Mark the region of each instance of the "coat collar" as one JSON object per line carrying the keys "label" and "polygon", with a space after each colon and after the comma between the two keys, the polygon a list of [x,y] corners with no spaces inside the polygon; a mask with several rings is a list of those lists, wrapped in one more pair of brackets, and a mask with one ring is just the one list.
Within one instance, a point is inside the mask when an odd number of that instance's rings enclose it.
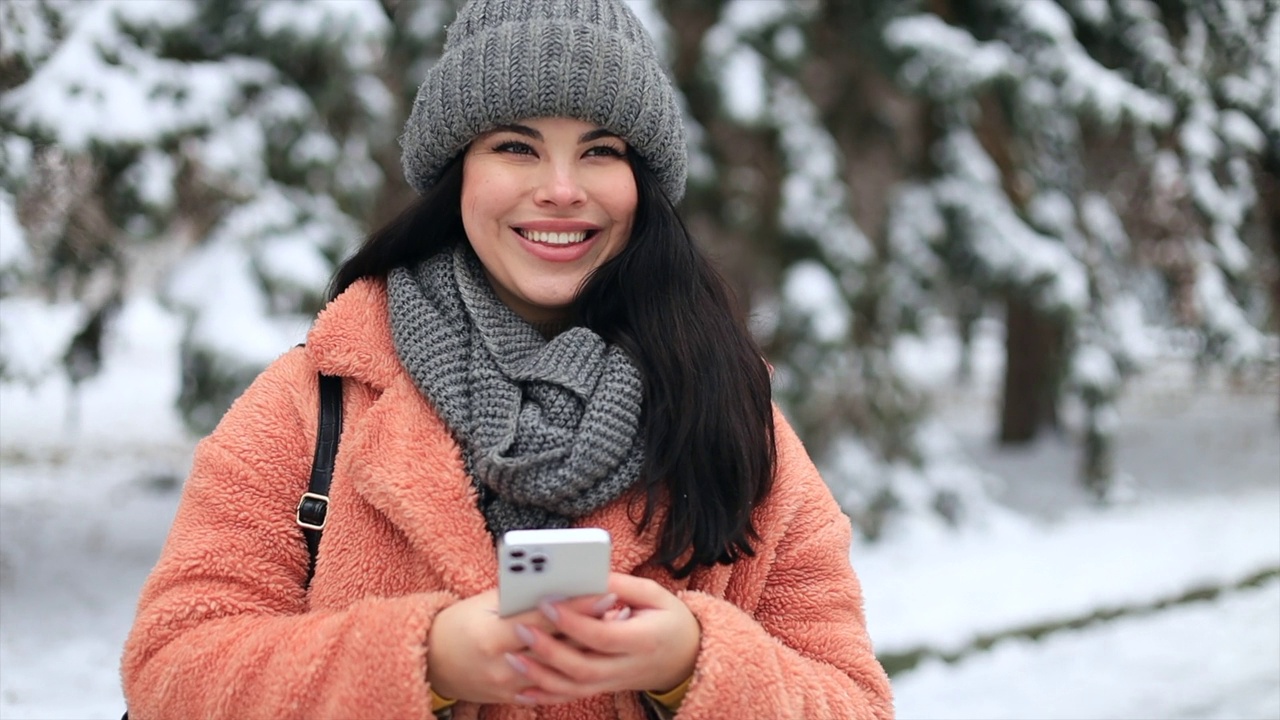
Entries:
{"label": "coat collar", "polygon": [[320,372],[351,378],[381,391],[389,387],[396,378],[404,373],[395,350],[389,318],[385,280],[366,278],[355,282],[327,305],[319,314],[307,336],[307,348]]}
{"label": "coat collar", "polygon": [[[467,597],[497,585],[495,545],[478,508],[473,484],[465,472],[462,452],[450,431],[404,370],[395,351],[388,314],[385,282],[366,279],[355,282],[320,313],[308,336],[307,348],[320,372],[343,376],[368,385],[373,390],[372,403],[349,423],[343,434],[343,451],[338,472],[350,477],[353,488],[403,533],[416,552],[454,594]],[[643,510],[643,493],[632,491],[581,520],[578,525],[605,528],[613,538],[612,569],[629,575],[652,557],[665,514],[661,508],[642,534],[637,532],[635,520]]]}

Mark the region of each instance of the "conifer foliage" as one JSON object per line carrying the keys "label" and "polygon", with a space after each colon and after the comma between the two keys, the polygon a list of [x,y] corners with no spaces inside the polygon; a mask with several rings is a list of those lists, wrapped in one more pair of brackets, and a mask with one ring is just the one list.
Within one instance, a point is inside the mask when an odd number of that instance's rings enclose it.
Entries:
{"label": "conifer foliage", "polygon": [[[1280,274],[1280,0],[628,0],[657,38],[688,113],[692,174],[683,208],[693,232],[719,259],[748,308],[774,370],[775,394],[863,535],[876,538],[901,520],[944,526],[980,518],[987,503],[983,478],[961,460],[934,418],[940,393],[970,376],[967,349],[978,327],[1001,326],[1005,335],[1004,390],[995,437],[1023,443],[1046,431],[1069,432],[1080,441],[1080,478],[1104,501],[1124,490],[1113,439],[1122,389],[1173,339],[1202,360],[1245,370],[1274,362]],[[194,430],[207,430],[264,364],[301,338],[332,270],[365,232],[405,203],[395,139],[460,0],[5,0],[0,18],[0,382],[37,384],[56,374],[73,385],[94,377],[111,347],[114,317],[136,297],[153,297],[183,321],[181,413]],[[935,367],[954,345],[963,349],[955,373]]]}
{"label": "conifer foliage", "polygon": [[[193,428],[207,431],[257,371],[300,336],[309,315],[319,308],[328,275],[381,206],[389,172],[399,172],[390,156],[411,91],[402,78],[417,69],[404,56],[421,61],[440,45],[447,3],[409,6],[371,0],[304,2],[297,0],[169,0],[165,2],[24,0],[4,3],[3,90],[0,112],[1,192],[5,250],[0,262],[6,307],[0,363],[5,379],[35,381],[45,372],[91,375],[114,314],[130,294],[154,293],[184,318],[182,410]],[[15,347],[32,324],[43,324],[51,311],[63,318],[63,339],[41,355]]]}

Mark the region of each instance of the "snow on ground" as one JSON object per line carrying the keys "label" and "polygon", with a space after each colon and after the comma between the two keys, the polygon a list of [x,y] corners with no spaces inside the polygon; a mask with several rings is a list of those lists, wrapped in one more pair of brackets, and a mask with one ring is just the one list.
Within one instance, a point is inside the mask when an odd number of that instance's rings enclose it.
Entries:
{"label": "snow on ground", "polygon": [[1243,590],[1216,601],[1183,605],[1138,618],[1116,621],[1048,637],[1038,642],[1015,640],[1000,642],[989,651],[953,666],[934,660],[894,680],[899,719],[942,720],[1001,720],[1109,718],[1124,719],[1187,718],[1225,720],[1280,718],[1280,580],[1272,580],[1260,587]]}
{"label": "snow on ground", "polygon": [[[1072,480],[1076,451],[1068,440],[1052,437],[1018,453],[995,450],[983,435],[990,396],[955,398],[945,410],[976,463],[1004,478],[999,497],[1024,513],[1022,520],[938,541],[903,538],[886,545],[855,548],[853,558],[864,583],[869,627],[881,655],[902,655],[922,646],[962,656],[953,663],[931,658],[894,676],[900,718],[1169,718],[1280,719],[1280,427],[1273,381],[1247,391],[1217,383],[1189,393],[1185,376],[1174,373],[1144,379],[1123,405],[1118,461],[1138,489],[1131,503],[1104,510],[1090,507]],[[191,445],[168,408],[156,405],[174,369],[149,359],[166,355],[143,343],[118,349],[102,378],[86,384],[80,408],[82,423],[73,443],[55,441],[64,431],[66,389],[51,383],[31,391],[0,385],[0,718],[117,718],[122,709],[117,662],[140,586],[160,550],[189,461]],[[980,636],[1047,623],[1085,618],[1099,610],[1131,610],[1128,614],[1031,639],[1001,639],[988,649],[966,653]],[[1185,594],[1210,586],[1230,588],[1216,597],[1186,602]],[[160,325],[153,311],[140,306],[132,321],[152,330]]]}
{"label": "snow on ground", "polygon": [[[1176,498],[1104,512],[1081,511],[1053,524],[1033,524],[1018,531],[969,536],[945,545],[859,549],[855,558],[867,595],[868,620],[879,652],[902,652],[922,643],[958,650],[977,634],[1046,620],[1084,616],[1094,609],[1154,603],[1210,583],[1231,584],[1280,562],[1280,491],[1263,487],[1231,497]],[[174,453],[153,458],[72,456],[58,463],[6,464],[0,500],[0,532],[4,562],[0,591],[0,718],[115,718],[122,708],[117,669],[119,651],[132,617],[134,599],[170,522],[177,494],[165,481],[184,470],[185,456]],[[1273,578],[1257,586],[1229,592],[1214,600],[1194,602],[1051,634],[1037,642],[1011,638],[953,664],[930,660],[894,678],[900,718],[1280,718],[1280,580]],[[105,490],[95,491],[82,479],[97,474]]]}
{"label": "snow on ground", "polygon": [[923,647],[955,654],[985,635],[1073,620],[1097,611],[1119,610],[1176,598],[1196,589],[1228,587],[1273,570],[1280,574],[1280,488],[1262,488],[1227,497],[1163,500],[1104,512],[1079,511],[1063,522],[963,535],[943,545],[903,543],[854,554],[854,564],[867,590],[867,608],[878,652],[899,654]]}

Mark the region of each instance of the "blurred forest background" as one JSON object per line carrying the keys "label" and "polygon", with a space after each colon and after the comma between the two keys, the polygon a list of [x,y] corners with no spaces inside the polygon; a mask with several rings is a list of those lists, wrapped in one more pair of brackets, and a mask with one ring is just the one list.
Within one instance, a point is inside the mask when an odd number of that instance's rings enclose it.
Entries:
{"label": "blurred forest background", "polygon": [[[1124,491],[1113,447],[1117,400],[1156,356],[1173,351],[1247,380],[1275,372],[1280,311],[1280,0],[634,0],[668,60],[688,117],[692,174],[683,210],[696,237],[718,257],[748,309],[775,371],[775,392],[859,530],[874,539],[900,517],[959,524],[985,502],[983,484],[943,458],[931,430],[942,388],[967,382],[969,363],[940,379],[928,362],[944,346],[966,355],[979,328],[997,327],[1005,345],[1004,380],[991,440],[1013,446],[1049,433],[1067,434],[1079,444],[1079,480],[1102,502]],[[179,409],[192,432],[205,433],[258,371],[292,344],[320,304],[330,272],[367,232],[407,204],[396,140],[425,70],[438,55],[458,3],[451,0],[0,0],[0,383],[35,384],[60,375],[73,387],[99,372],[122,306],[149,297],[181,321]]]}

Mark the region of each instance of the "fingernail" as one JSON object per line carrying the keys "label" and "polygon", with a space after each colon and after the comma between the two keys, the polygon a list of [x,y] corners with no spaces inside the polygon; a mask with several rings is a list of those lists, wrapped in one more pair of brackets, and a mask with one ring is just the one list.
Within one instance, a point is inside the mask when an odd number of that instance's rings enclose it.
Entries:
{"label": "fingernail", "polygon": [[535,704],[535,700],[532,698],[522,693],[521,693],[514,696],[515,702],[524,705],[531,705]]}
{"label": "fingernail", "polygon": [[539,603],[539,607],[541,611],[551,622],[556,623],[559,619],[559,611],[550,603],[545,600]]}
{"label": "fingernail", "polygon": [[617,615],[615,619],[620,621],[628,619],[631,615],[632,611],[630,606],[624,606]]}
{"label": "fingernail", "polygon": [[515,633],[522,643],[527,647],[531,647],[535,643],[536,638],[530,629],[520,623],[515,626]]}
{"label": "fingernail", "polygon": [[513,653],[505,653],[504,658],[513,669],[518,673],[522,675],[527,675],[529,670],[527,663]]}
{"label": "fingernail", "polygon": [[617,601],[617,595],[614,593],[609,593],[602,597],[593,605],[591,613],[594,616],[599,616],[614,606]]}

